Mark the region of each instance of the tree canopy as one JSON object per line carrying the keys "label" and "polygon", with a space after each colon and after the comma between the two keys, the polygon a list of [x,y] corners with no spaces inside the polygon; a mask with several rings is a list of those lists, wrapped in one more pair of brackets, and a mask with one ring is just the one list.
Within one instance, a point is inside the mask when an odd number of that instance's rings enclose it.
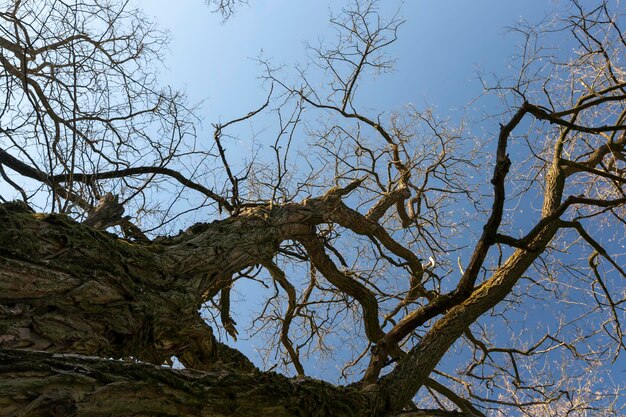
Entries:
{"label": "tree canopy", "polygon": [[[354,0],[330,19],[338,35],[334,41],[308,46],[311,63],[295,67],[291,77],[269,60],[259,59],[266,100],[232,120],[213,124],[211,141],[198,135],[200,114],[181,92],[160,85],[158,67],[169,36],[126,1],[0,0],[0,224],[0,413],[6,415],[409,416],[614,415],[623,410],[620,381],[610,381],[605,371],[621,357],[624,344],[626,185],[626,19],[618,1],[569,1],[565,15],[538,26],[519,24],[511,29],[522,38],[515,77],[485,81],[485,93],[498,98],[499,114],[488,119],[495,133],[476,137],[471,120],[442,120],[431,110],[407,105],[387,114],[358,99],[368,77],[383,75],[394,67],[388,48],[402,35],[400,14],[384,16],[375,0]],[[273,127],[251,161],[234,160],[227,141],[240,124],[272,119]],[[232,317],[238,306],[230,294],[241,288],[265,297],[249,329],[242,329]],[[307,364],[321,358],[335,359],[341,381],[310,379]],[[260,340],[260,357],[249,358],[227,343],[243,335]],[[244,1],[207,1],[226,21]],[[576,46],[572,51],[549,48],[565,36]]]}

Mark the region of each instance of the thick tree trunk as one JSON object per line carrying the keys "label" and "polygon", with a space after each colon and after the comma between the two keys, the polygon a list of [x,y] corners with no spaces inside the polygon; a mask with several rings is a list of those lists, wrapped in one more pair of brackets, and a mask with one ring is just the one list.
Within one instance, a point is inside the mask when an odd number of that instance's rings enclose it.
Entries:
{"label": "thick tree trunk", "polygon": [[12,350],[0,350],[0,415],[31,416],[221,416],[269,416],[273,417],[294,416],[367,416],[371,407],[368,397],[351,388],[335,387],[323,382],[307,379],[290,379],[275,373],[177,370],[146,364],[40,352]]}
{"label": "thick tree trunk", "polygon": [[[186,272],[187,266],[178,260],[178,245],[191,243],[154,244],[149,246],[128,243],[111,235],[79,224],[59,215],[35,215],[16,204],[0,205],[0,347],[51,351],[117,358],[133,358],[161,365],[175,354],[187,365],[206,370],[220,359],[218,353],[223,350],[225,357],[233,350],[216,342],[211,330],[198,315],[202,291],[207,291],[223,277],[205,268],[199,273]],[[227,271],[228,258],[223,256],[214,262],[216,270]],[[236,366],[253,368],[243,356],[237,355]],[[208,263],[212,261],[210,251],[205,258]],[[196,262],[190,254],[189,261]],[[258,245],[257,251],[265,249]]]}
{"label": "thick tree trunk", "polygon": [[[176,370],[143,363],[126,362],[74,355],[20,350],[0,350],[0,415],[27,417],[69,417],[78,416],[99,417],[121,416],[164,417],[168,416],[239,417],[257,416],[262,417],[335,417],[387,415],[372,401],[372,397],[353,388],[339,387],[307,378],[291,379],[275,373],[214,371]],[[477,417],[470,413],[436,410],[421,410],[391,415],[397,417]]]}
{"label": "thick tree trunk", "polygon": [[[384,393],[376,390],[360,391],[353,387],[338,387],[310,379],[290,379],[277,374],[259,372],[243,354],[218,342],[198,312],[202,302],[230,284],[232,274],[254,264],[270,260],[276,252],[281,241],[310,233],[311,227],[324,221],[338,200],[327,195],[301,204],[251,209],[234,218],[195,226],[173,238],[162,238],[150,243],[132,243],[73,221],[64,216],[35,214],[19,203],[0,204],[0,415],[33,416],[55,415],[108,416],[186,416],[386,416],[387,405]],[[189,369],[175,370],[160,366],[174,355]],[[419,416],[462,416],[466,414],[422,411]]]}
{"label": "thick tree trunk", "polygon": [[[0,347],[55,351],[115,358],[134,358],[160,365],[175,354],[185,365],[198,369],[209,369],[216,360],[235,359],[236,365],[251,368],[249,363],[215,340],[210,329],[200,317],[198,311],[202,303],[230,284],[233,273],[273,258],[281,242],[303,232],[308,232],[310,227],[321,222],[329,201],[321,197],[304,203],[271,208],[261,207],[249,210],[233,218],[195,226],[175,237],[158,239],[150,244],[132,243],[75,222],[61,215],[36,215],[17,203],[0,205]],[[229,357],[218,358],[220,351]]]}
{"label": "thick tree trunk", "polygon": [[[449,311],[385,379],[361,392],[354,388],[342,388],[311,380],[291,380],[277,374],[259,372],[243,354],[217,341],[199,314],[201,303],[231,284],[232,275],[250,266],[270,262],[284,239],[303,240],[314,227],[336,214],[339,198],[330,192],[322,197],[284,206],[252,208],[226,220],[196,225],[174,237],[161,238],[149,243],[133,243],[73,221],[62,215],[38,215],[18,203],[0,204],[0,410],[1,415],[43,415],[58,408],[58,415],[268,415],[376,416],[399,412],[424,382],[439,359],[471,322],[503,298],[556,232],[553,223],[543,225],[532,240],[535,251],[520,250],[462,304]],[[175,355],[189,370],[183,372],[159,367]],[[424,416],[442,415],[424,411]]]}
{"label": "thick tree trunk", "polygon": [[[334,416],[373,415],[381,408],[370,403],[371,394],[362,394],[353,388],[342,388],[311,380],[294,380],[272,373],[261,373],[239,352],[217,342],[198,312],[201,302],[229,283],[232,273],[273,256],[280,241],[297,232],[300,225],[319,220],[314,201],[305,205],[252,211],[228,220],[196,226],[176,237],[160,239],[150,244],[131,243],[72,221],[64,216],[34,214],[18,203],[0,205],[0,391],[0,415],[133,415]],[[178,371],[160,367],[170,356],[177,356],[190,370]]]}

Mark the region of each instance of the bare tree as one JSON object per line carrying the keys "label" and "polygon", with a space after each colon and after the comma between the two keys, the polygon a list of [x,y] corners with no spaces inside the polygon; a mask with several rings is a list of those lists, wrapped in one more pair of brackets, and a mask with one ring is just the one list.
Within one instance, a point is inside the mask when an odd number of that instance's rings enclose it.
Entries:
{"label": "bare tree", "polygon": [[[624,280],[626,99],[624,16],[617,2],[599,1],[590,7],[572,0],[569,15],[541,31],[531,26],[515,26],[524,41],[517,76],[485,87],[502,98],[503,109],[494,138],[473,138],[465,131],[465,121],[455,125],[409,105],[390,115],[367,113],[359,96],[362,79],[391,70],[394,61],[385,52],[396,40],[403,20],[381,16],[375,1],[358,1],[330,19],[338,32],[335,44],[309,45],[312,65],[300,70],[294,83],[265,61],[268,100],[241,117],[214,125],[213,144],[205,149],[195,141],[194,112],[179,92],[157,89],[154,63],[166,40],[139,12],[117,2],[7,1],[1,5],[0,57],[2,92],[0,175],[23,200],[0,205],[0,410],[7,415],[284,415],[365,416],[608,415],[620,413],[619,387],[603,379],[604,363],[617,360],[623,348]],[[249,332],[266,338],[264,370],[215,335],[222,330],[235,340],[242,330],[232,318],[231,292],[245,281],[256,282],[268,295]],[[264,114],[277,121],[269,152],[244,165],[232,162],[226,143],[237,124]],[[307,378],[307,363],[322,357],[341,360],[342,386]],[[572,56],[543,49],[551,36],[570,33],[577,47]],[[164,234],[191,217],[190,211],[205,219],[171,237]],[[228,17],[234,2],[215,3]],[[168,369],[174,357],[187,369]],[[347,349],[340,356],[333,353],[336,343]],[[191,194],[201,196],[200,203],[189,204]],[[276,368],[296,378],[273,373]]]}
{"label": "bare tree", "polygon": [[223,21],[227,20],[234,14],[236,10],[240,5],[247,4],[247,0],[206,0],[206,2],[212,9],[212,11],[221,14]]}

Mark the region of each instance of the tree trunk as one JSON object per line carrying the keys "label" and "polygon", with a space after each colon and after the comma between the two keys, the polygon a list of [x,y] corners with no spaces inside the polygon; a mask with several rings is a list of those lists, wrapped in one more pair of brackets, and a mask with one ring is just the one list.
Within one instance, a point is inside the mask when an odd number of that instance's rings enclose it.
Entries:
{"label": "tree trunk", "polygon": [[[75,222],[62,215],[36,215],[17,203],[0,205],[0,348],[22,348],[118,358],[133,358],[160,365],[175,354],[188,367],[209,370],[216,360],[235,359],[236,365],[251,368],[249,362],[217,342],[198,312],[203,302],[231,283],[231,274],[273,258],[280,243],[322,221],[325,201],[312,199],[309,204],[293,205],[272,208],[260,207],[222,221],[196,225],[175,237],[160,238],[149,244],[133,243]],[[219,357],[220,351],[229,357]]]}
{"label": "tree trunk", "polygon": [[256,416],[367,416],[371,408],[369,399],[355,389],[337,387],[318,381],[307,379],[290,379],[275,373],[177,370],[147,364],[62,354],[15,350],[0,350],[0,414],[22,416],[237,416],[245,417]]}
{"label": "tree trunk", "polygon": [[[62,215],[36,215],[17,202],[0,206],[0,415],[130,415],[335,416],[374,415],[379,408],[371,403],[373,395],[312,380],[293,380],[277,374],[259,372],[243,354],[218,342],[198,312],[201,302],[228,284],[232,273],[271,257],[278,248],[278,243],[313,216],[307,205],[272,209],[271,216],[263,209],[211,224],[197,225],[173,238],[163,238],[149,244],[132,243],[73,221]],[[172,356],[177,356],[189,370],[181,371],[160,367]]]}

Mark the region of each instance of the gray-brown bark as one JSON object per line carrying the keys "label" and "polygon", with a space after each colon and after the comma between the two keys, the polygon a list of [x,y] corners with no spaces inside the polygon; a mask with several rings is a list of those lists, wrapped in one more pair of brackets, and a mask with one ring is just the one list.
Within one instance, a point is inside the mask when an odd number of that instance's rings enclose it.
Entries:
{"label": "gray-brown bark", "polygon": [[[211,330],[198,315],[200,303],[226,285],[232,273],[265,259],[271,259],[281,240],[300,230],[301,226],[321,220],[320,207],[328,202],[323,198],[310,200],[305,204],[271,209],[261,208],[243,213],[237,218],[196,226],[176,237],[162,239],[152,244],[132,243],[73,221],[62,215],[37,215],[16,202],[0,206],[0,347],[71,353],[117,359],[136,359],[159,365],[175,355],[189,368],[230,370],[274,381],[257,387],[272,413],[279,413],[282,404],[292,402],[266,393],[275,385],[274,376],[261,376],[243,355],[215,340]],[[112,390],[98,390],[103,395],[90,405],[67,405],[66,399],[47,399],[45,392],[25,402],[34,408],[25,415],[38,415],[34,410],[58,402],[60,407],[75,407],[83,415],[99,412],[103,415],[125,415],[126,409],[98,411],[97,404],[106,397],[113,401],[120,392],[135,392],[135,402],[129,398],[128,407],[159,410],[164,404],[146,405],[162,387],[147,388],[147,384],[129,381]],[[13,388],[0,391],[6,393],[15,392],[17,386],[32,388],[9,370],[1,378]],[[32,382],[43,390],[50,389],[49,380],[36,372],[31,374]],[[23,364],[33,360],[30,353],[15,351],[7,362],[15,362],[21,354]],[[197,399],[186,406],[195,411],[221,406],[203,404]],[[255,395],[247,396],[248,407],[258,406]],[[339,410],[337,415],[346,415],[340,406],[332,406]],[[72,360],[65,357],[64,361],[73,369]],[[85,381],[69,382],[71,388]],[[80,389],[97,390],[88,384]],[[264,415],[262,406],[254,414]],[[297,401],[288,407],[297,407]]]}
{"label": "gray-brown bark", "polygon": [[271,416],[276,417],[299,416],[366,416],[371,408],[368,397],[351,388],[335,387],[323,382],[307,379],[290,379],[278,374],[254,372],[248,373],[223,371],[203,372],[188,370],[174,370],[153,365],[61,354],[13,350],[0,350],[0,415],[28,416],[214,416]]}
{"label": "gray-brown bark", "polygon": [[326,204],[322,198],[301,206],[297,205],[271,209],[261,207],[224,221],[196,226],[174,238],[165,238],[148,245],[120,240],[114,236],[77,223],[61,215],[35,215],[17,204],[2,205],[0,216],[1,227],[0,250],[3,267],[0,273],[2,347],[57,351],[116,358],[131,357],[159,364],[176,354],[185,364],[197,368],[206,366],[217,358],[216,342],[209,327],[202,321],[198,313],[201,303],[229,284],[232,273],[271,258],[278,248],[278,243],[299,231],[304,224],[322,221],[320,206]]}
{"label": "gray-brown bark", "polygon": [[[338,387],[308,378],[291,379],[275,373],[237,373],[225,371],[206,372],[190,370],[177,370],[146,364],[64,354],[54,354],[30,351],[0,349],[0,414],[5,415],[34,416],[129,416],[242,416],[302,417],[369,416],[374,406],[370,397],[353,388]],[[421,410],[398,414],[397,417],[475,417],[470,413],[435,410]]]}
{"label": "gray-brown bark", "polygon": [[[250,264],[271,258],[284,234],[293,233],[290,216],[303,216],[294,208],[276,209],[273,217],[261,209],[224,222],[196,226],[180,236],[148,245],[121,240],[114,236],[77,223],[61,215],[36,215],[19,203],[0,205],[0,347],[25,349],[4,352],[2,360],[1,414],[37,415],[53,409],[59,415],[129,415],[137,412],[144,415],[359,415],[366,409],[364,397],[355,391],[330,387],[320,382],[291,381],[275,374],[262,374],[240,353],[216,341],[211,330],[201,319],[198,312],[201,301],[227,284],[226,277]],[[29,352],[43,350],[150,362],[158,365],[175,355],[190,369],[218,369],[226,374],[187,374],[147,365]],[[311,212],[304,208],[305,218]]]}

